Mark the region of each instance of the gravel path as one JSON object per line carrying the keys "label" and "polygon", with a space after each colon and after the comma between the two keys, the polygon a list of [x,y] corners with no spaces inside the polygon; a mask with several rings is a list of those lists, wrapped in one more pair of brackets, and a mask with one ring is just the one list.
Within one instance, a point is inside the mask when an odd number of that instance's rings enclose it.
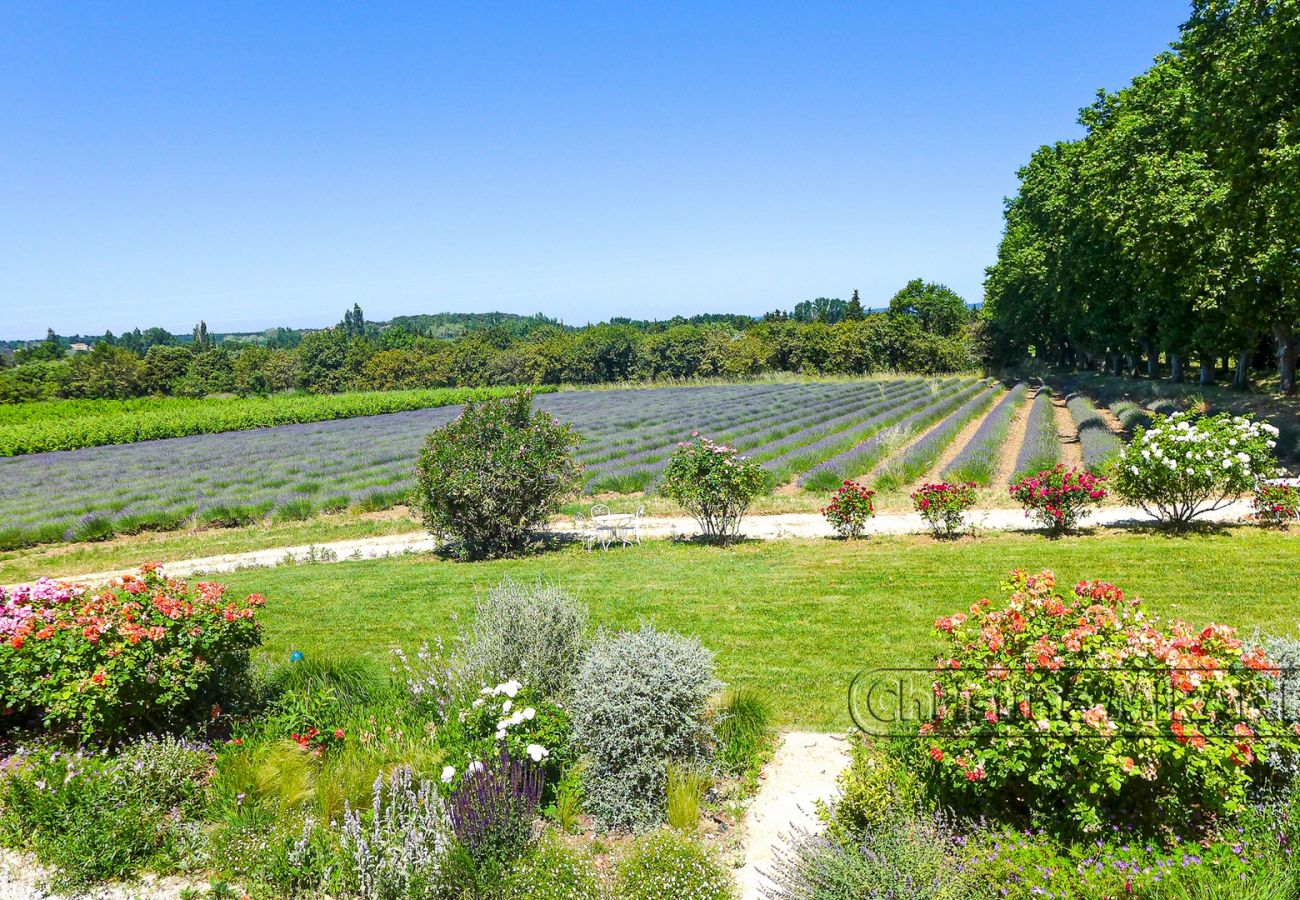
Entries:
{"label": "gravel path", "polygon": [[[339,541],[322,544],[286,547],[169,562],[165,571],[174,576],[228,572],[244,568],[270,567],[311,561],[318,562],[375,559],[437,550],[438,542],[427,534],[409,533]],[[741,528],[748,538],[766,540],[833,536],[834,532],[819,513],[790,513],[746,517]],[[1033,530],[1034,524],[1018,509],[973,510],[966,520],[977,531],[1004,531]],[[866,528],[868,534],[901,534],[926,532],[926,525],[916,513],[884,513],[872,518]],[[1155,521],[1138,507],[1110,506],[1094,512],[1084,524],[1108,527],[1151,524]],[[644,518],[641,529],[644,538],[668,538],[697,534],[694,520],[686,517]],[[1241,520],[1252,512],[1250,501],[1238,500],[1204,519],[1225,522]],[[101,583],[135,570],[130,568],[72,576],[67,579],[85,584]]]}
{"label": "gravel path", "polygon": [[767,876],[776,850],[782,845],[784,838],[795,826],[810,831],[818,830],[815,801],[831,799],[835,794],[837,776],[849,765],[849,745],[842,735],[795,732],[784,736],[763,776],[764,780],[744,820],[746,849],[744,866],[736,872],[742,900],[761,900],[764,887],[771,885]]}

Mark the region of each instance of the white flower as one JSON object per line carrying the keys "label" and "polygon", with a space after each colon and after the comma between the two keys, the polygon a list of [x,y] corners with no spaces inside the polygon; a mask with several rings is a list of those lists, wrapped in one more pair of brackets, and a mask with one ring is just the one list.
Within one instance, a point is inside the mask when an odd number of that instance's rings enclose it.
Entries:
{"label": "white flower", "polygon": [[509,713],[512,707],[512,700],[506,700],[502,706],[502,713]]}
{"label": "white flower", "polygon": [[1050,722],[1046,719],[1041,719],[1036,722],[1037,729],[1044,732],[1050,730]]}
{"label": "white flower", "polygon": [[445,784],[451,782],[455,775],[456,770],[454,766],[448,765],[443,768],[441,775],[441,781]]}
{"label": "white flower", "polygon": [[522,684],[516,680],[512,679],[502,684],[497,686],[496,691],[499,694],[504,694],[509,698],[514,698],[522,687]]}
{"label": "white flower", "polygon": [[484,770],[484,764],[480,761],[473,761],[468,766],[466,770],[466,775],[472,775]]}
{"label": "white flower", "polygon": [[484,698],[476,698],[472,703],[473,708],[478,708],[482,706],[484,702]]}
{"label": "white flower", "polygon": [[1131,471],[1133,475],[1138,475],[1139,471],[1137,467],[1135,466],[1130,466],[1130,471]]}
{"label": "white flower", "polygon": [[1232,467],[1232,460],[1226,457],[1222,462],[1222,467],[1225,469]]}
{"label": "white flower", "polygon": [[549,756],[549,750],[536,743],[528,745],[526,752],[534,762],[539,762]]}
{"label": "white flower", "polygon": [[1248,463],[1250,458],[1249,455],[1244,452],[1237,452],[1237,459],[1244,463]]}
{"label": "white flower", "polygon": [[522,713],[524,720],[528,720],[530,721],[535,717],[536,713],[535,708],[529,707],[524,709]]}

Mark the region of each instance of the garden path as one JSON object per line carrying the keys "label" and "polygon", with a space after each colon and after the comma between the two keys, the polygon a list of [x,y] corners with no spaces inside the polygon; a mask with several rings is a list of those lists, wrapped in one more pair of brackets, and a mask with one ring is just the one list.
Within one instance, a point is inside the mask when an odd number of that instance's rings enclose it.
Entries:
{"label": "garden path", "polygon": [[809,831],[819,830],[816,814],[816,801],[831,799],[836,792],[836,778],[849,764],[849,745],[842,735],[793,732],[784,735],[771,761],[765,769],[761,786],[744,820],[745,864],[736,872],[742,900],[761,900],[763,887],[771,885],[768,879],[776,853],[793,827]]}
{"label": "garden path", "polygon": [[1077,427],[1073,417],[1065,403],[1065,395],[1058,393],[1053,393],[1052,399],[1055,421],[1061,444],[1061,461],[1067,469],[1079,468],[1082,464],[1082,450]]}
{"label": "garden path", "polygon": [[[180,577],[308,562],[317,563],[381,558],[434,551],[439,544],[433,537],[418,532],[380,536],[311,545],[273,548],[255,551],[168,562],[165,567],[168,574]],[[766,540],[799,538],[832,537],[834,532],[818,512],[746,516],[741,530],[748,539]],[[1035,526],[1018,508],[970,510],[966,520],[975,532],[1032,530]],[[1103,506],[1085,520],[1085,526],[1117,527],[1154,524],[1153,518],[1136,506]],[[881,513],[867,522],[866,534],[893,535],[926,532],[926,525],[917,513]],[[651,538],[687,537],[698,533],[694,520],[687,517],[654,517],[641,520],[641,536]],[[1250,500],[1238,500],[1203,518],[1207,521],[1230,522],[1242,520],[1253,512]],[[137,570],[133,568],[71,576],[66,579],[89,585],[103,582]],[[615,546],[608,552],[622,552]]]}

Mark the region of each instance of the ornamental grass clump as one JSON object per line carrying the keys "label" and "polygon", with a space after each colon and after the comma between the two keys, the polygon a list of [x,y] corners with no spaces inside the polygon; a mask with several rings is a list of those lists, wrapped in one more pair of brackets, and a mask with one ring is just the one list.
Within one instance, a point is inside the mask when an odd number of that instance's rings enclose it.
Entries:
{"label": "ornamental grass clump", "polygon": [[1022,504],[1026,516],[1034,518],[1053,535],[1060,535],[1075,530],[1089,511],[1089,507],[1099,505],[1106,496],[1106,490],[1102,486],[1106,479],[1079,469],[1066,469],[1062,463],[1053,468],[1029,475],[1009,487],[1011,497]]}
{"label": "ornamental grass clump", "polygon": [[664,471],[661,488],[663,494],[677,502],[695,518],[705,539],[726,543],[738,536],[740,523],[750,503],[765,490],[766,477],[761,466],[732,447],[716,443],[695,433],[689,441],[679,443]]}
{"label": "ornamental grass clump", "polygon": [[545,412],[532,413],[532,392],[522,391],[509,398],[468,401],[458,418],[429,434],[417,464],[414,501],[428,530],[448,542],[448,550],[460,559],[479,559],[520,555],[535,545],[550,516],[559,512],[561,503],[580,488],[582,468],[573,455],[579,439],[573,429]]}
{"label": "ornamental grass clump", "polygon": [[982,599],[963,612],[937,619],[935,627],[948,641],[934,668],[932,717],[920,726],[917,749],[925,784],[938,798],[964,811],[1007,820],[1020,818],[1064,832],[1092,832],[1119,820],[1188,834],[1241,807],[1269,741],[1294,742],[1298,735],[1271,722],[1264,714],[1278,669],[1261,648],[1247,646],[1229,626],[1213,624],[1199,630],[1181,621],[1163,622],[1143,610],[1139,599],[1104,581],[1081,581],[1069,592],[1059,590],[1051,571],[1033,575],[1014,571],[1003,602]]}
{"label": "ornamental grass clump", "polygon": [[587,651],[578,676],[570,706],[575,741],[587,760],[582,770],[587,810],[605,826],[641,831],[663,822],[665,814],[665,774],[668,763],[705,766],[713,737],[707,724],[708,702],[720,685],[714,676],[714,655],[697,640],[644,626],[640,630],[603,636]]}
{"label": "ornamental grass clump", "polygon": [[48,727],[76,729],[82,737],[113,741],[132,733],[191,724],[206,715],[211,707],[245,682],[251,649],[261,644],[261,630],[255,616],[266,600],[260,593],[230,599],[224,586],[211,582],[190,583],[164,577],[159,566],[150,564],[97,590],[44,578],[8,593],[0,587],[0,705],[12,726],[37,717]]}
{"label": "ornamental grass clump", "polygon": [[965,530],[965,513],[975,506],[978,497],[975,483],[952,483],[942,482],[923,485],[911,494],[914,507],[924,520],[935,538],[953,539]]}
{"label": "ornamental grass clump", "polygon": [[850,540],[855,540],[864,534],[867,520],[875,515],[874,500],[875,492],[855,482],[846,480],[837,490],[827,505],[821,511],[823,515],[841,537]]}
{"label": "ornamental grass clump", "polygon": [[1250,492],[1256,485],[1278,474],[1274,452],[1278,429],[1267,423],[1225,413],[1210,417],[1199,417],[1190,412],[1179,412],[1137,432],[1121,456],[1114,477],[1117,492],[1123,499],[1136,503],[1163,523],[1183,527],[1197,517],[1225,507],[1236,496]]}

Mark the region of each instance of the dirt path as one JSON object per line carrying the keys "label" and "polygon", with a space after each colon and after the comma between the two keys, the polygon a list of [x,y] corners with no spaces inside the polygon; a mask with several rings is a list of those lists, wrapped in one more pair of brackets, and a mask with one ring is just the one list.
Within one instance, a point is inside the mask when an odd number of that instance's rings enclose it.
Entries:
{"label": "dirt path", "polygon": [[1002,489],[1007,487],[1015,473],[1015,465],[1026,436],[1029,415],[1038,394],[1038,389],[1030,389],[1013,419],[1002,447],[998,467],[991,484],[994,489]]}
{"label": "dirt path", "polygon": [[1004,390],[1000,393],[996,394],[982,414],[978,415],[961,430],[940,456],[936,464],[925,476],[921,481],[936,482],[942,480],[941,474],[946,467],[962,452],[991,412],[1008,392]]}
{"label": "dirt path", "polygon": [[1055,418],[1055,422],[1062,446],[1062,461],[1067,469],[1076,468],[1082,466],[1081,444],[1079,439],[1077,426],[1065,403],[1064,396],[1055,392],[1052,397]]}
{"label": "dirt path", "polygon": [[[170,562],[165,567],[168,574],[181,577],[296,564],[321,564],[341,561],[379,559],[436,551],[438,542],[427,534],[415,532],[300,546],[283,547]],[[747,516],[740,527],[745,538],[759,540],[832,537],[834,533],[823,517],[815,512]],[[966,522],[977,531],[1010,531],[1031,530],[1035,527],[1018,508],[970,510]],[[926,533],[926,525],[917,513],[880,513],[866,525],[866,535],[896,535]],[[642,539],[691,537],[699,532],[693,519],[686,517],[656,517],[641,520]],[[1138,507],[1108,506],[1094,512],[1083,524],[1105,527],[1151,524],[1155,521]],[[1253,512],[1249,500],[1238,500],[1204,519],[1225,522],[1240,521]],[[136,570],[132,567],[102,572],[67,576],[65,580],[98,585]],[[557,533],[567,534],[572,523],[557,522]],[[617,544],[608,552],[625,552]],[[151,561],[144,555],[139,563]]]}
{"label": "dirt path", "polygon": [[1094,405],[1100,417],[1110,431],[1118,436],[1125,437],[1126,433],[1122,424],[1115,414],[1106,406],[1094,403]]}
{"label": "dirt path", "polygon": [[836,792],[836,779],[849,763],[849,744],[842,736],[816,733],[789,733],[784,736],[771,762],[763,774],[764,781],[744,820],[746,853],[744,866],[736,872],[742,900],[761,900],[763,888],[771,884],[768,878],[776,852],[784,843],[785,838],[794,827],[814,832],[820,830],[816,815],[816,801],[832,799]]}

